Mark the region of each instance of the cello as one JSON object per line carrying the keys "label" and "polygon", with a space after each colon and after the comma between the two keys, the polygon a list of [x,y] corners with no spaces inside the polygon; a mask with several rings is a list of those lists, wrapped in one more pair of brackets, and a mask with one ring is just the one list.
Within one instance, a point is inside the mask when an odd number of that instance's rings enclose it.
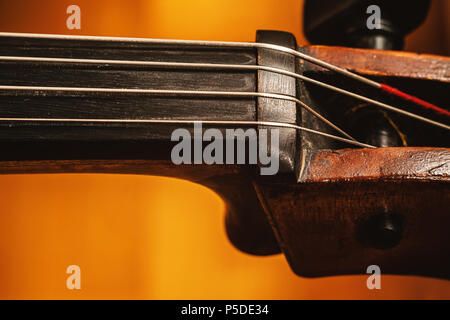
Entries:
{"label": "cello", "polygon": [[[433,254],[438,242],[445,253],[445,208],[448,204],[448,153],[444,148],[448,135],[441,129],[404,119],[325,91],[301,80],[292,80],[292,73],[354,89],[356,85],[347,79],[267,46],[223,48],[219,43],[159,42],[133,40],[22,35],[8,35],[2,38],[2,57],[29,57],[22,60],[4,60],[3,101],[3,146],[8,152],[2,162],[2,173],[57,172],[110,172],[155,174],[185,178],[206,185],[224,196],[228,207],[227,223],[230,239],[240,250],[261,255],[284,251],[295,272],[303,276],[360,273],[365,265],[378,261],[386,272],[444,277],[449,263]],[[110,123],[90,121],[75,123],[69,119],[107,120],[116,117],[122,120],[144,119],[153,120],[225,121],[260,121],[252,124],[265,126],[270,122],[287,123],[329,134],[326,127],[303,108],[293,107],[294,101],[276,101],[269,97],[201,97],[166,97],[159,91],[149,98],[138,92],[88,92],[62,90],[69,83],[92,88],[138,88],[152,83],[153,90],[178,90],[187,88],[192,91],[276,93],[295,97],[321,114],[353,132],[368,144],[389,147],[372,150],[349,149],[327,139],[290,127],[280,129],[282,145],[281,172],[272,182],[253,176],[252,168],[215,166],[174,166],[166,161],[172,147],[168,139],[175,123]],[[319,47],[297,48],[293,36],[272,32],[259,32],[258,43],[282,46],[346,69],[426,98],[436,105],[445,105],[448,59],[410,54]],[[261,69],[235,72],[214,69],[205,72],[178,65],[176,70],[161,66],[132,67],[124,63],[114,64],[110,60],[141,62],[144,49],[150,62],[173,58],[174,63],[193,64],[252,65],[287,70],[290,76]],[[408,104],[358,85],[360,96],[386,99],[384,104]],[[441,123],[441,117],[430,112],[426,118]],[[397,148],[399,144],[431,148]],[[362,119],[375,119],[369,128]],[[31,60],[36,57],[53,58],[45,61]],[[44,87],[56,87],[60,90],[46,91]],[[89,60],[98,60],[92,69]],[[156,106],[144,110],[139,105]],[[278,87],[264,87],[275,82]],[[418,107],[411,103],[410,110]]]}

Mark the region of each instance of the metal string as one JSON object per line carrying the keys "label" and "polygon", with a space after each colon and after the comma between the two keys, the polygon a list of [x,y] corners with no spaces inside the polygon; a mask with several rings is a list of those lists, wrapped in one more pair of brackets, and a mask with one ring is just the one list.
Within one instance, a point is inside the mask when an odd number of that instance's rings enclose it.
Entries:
{"label": "metal string", "polygon": [[202,96],[225,97],[258,97],[282,100],[294,102],[307,110],[327,124],[348,138],[355,141],[357,141],[344,131],[297,98],[291,96],[280,94],[256,92],[243,92],[221,91],[204,91],[182,90],[166,90],[144,89],[112,88],[88,88],[66,87],[45,87],[23,86],[6,86],[0,85],[0,90],[39,91],[51,91],[74,92],[108,93],[130,93],[141,94],[164,95]]}
{"label": "metal string", "polygon": [[114,42],[118,41],[132,43],[151,44],[174,45],[181,45],[209,47],[245,48],[268,49],[289,54],[295,56],[312,63],[318,65],[374,87],[380,88],[380,84],[372,80],[326,62],[303,53],[296,50],[278,45],[265,43],[241,42],[213,41],[180,40],[164,39],[133,38],[121,37],[78,36],[70,35],[39,34],[27,33],[14,33],[0,32],[0,37],[33,38],[43,39],[66,40],[98,41],[103,42]]}
{"label": "metal string", "polygon": [[48,122],[52,123],[56,122],[67,123],[127,123],[154,124],[195,124],[197,123],[213,125],[236,125],[251,126],[258,125],[274,127],[288,128],[308,132],[357,146],[367,148],[377,148],[374,146],[329,134],[315,130],[292,124],[279,122],[267,121],[237,121],[215,120],[191,120],[179,119],[181,120],[167,119],[75,119],[53,118],[0,118],[0,121],[15,122],[13,121],[28,122]]}
{"label": "metal string", "polygon": [[240,48],[245,48],[268,49],[289,54],[309,62],[333,71],[378,89],[390,95],[412,102],[421,107],[432,110],[440,114],[450,116],[450,112],[444,109],[397,89],[370,79],[350,71],[344,68],[339,67],[293,49],[277,45],[264,43],[231,42],[217,41],[204,41],[182,40],[153,39],[133,38],[96,37],[94,36],[79,36],[43,34],[11,33],[0,33],[0,37],[36,38],[41,39],[79,40],[88,41],[95,41],[106,42],[119,41],[131,43],[163,44],[168,45],[179,45],[202,46],[217,47]]}
{"label": "metal string", "polygon": [[[222,64],[200,63],[161,62],[147,61],[116,60],[96,59],[57,58],[32,57],[0,56],[0,61],[42,62],[63,63],[95,64],[116,65],[150,66],[155,67],[185,68],[200,69],[216,69],[239,70],[266,71],[284,75],[296,78],[354,98],[406,116],[445,129],[450,130],[450,126],[404,110],[382,102],[351,92],[299,74],[278,68],[266,66],[254,65]],[[348,138],[354,140],[352,137],[336,126],[324,117],[296,98],[296,102],[304,108]]]}
{"label": "metal string", "polygon": [[[220,64],[194,63],[164,62],[117,60],[55,58],[25,57],[9,57],[3,56],[0,60],[11,61],[28,61],[78,63],[135,65],[146,66],[192,68],[219,69],[258,70],[277,73],[297,78],[376,105],[381,107],[450,130],[449,126],[357,94],[327,84],[286,70],[267,66]],[[291,124],[255,121],[251,122],[227,121],[200,121],[206,123],[214,123],[219,124],[236,123],[263,124],[293,128],[325,136],[342,141],[366,147],[374,147],[357,142],[349,135],[312,109],[301,101],[293,97],[285,95],[272,93],[201,91],[153,90],[138,89],[84,88],[48,87],[6,86],[0,86],[0,89],[7,90],[61,91],[102,92],[136,93],[181,95],[226,96],[243,96],[262,97],[292,101],[299,104],[329,125],[351,140],[338,137],[321,132]],[[35,38],[69,40],[114,41],[176,45],[252,48],[270,49],[290,54],[315,64],[345,75],[374,87],[380,88],[381,84],[349,71],[330,64],[292,49],[276,45],[260,43],[178,40],[102,37],[54,35],[7,33],[0,33],[0,37]],[[134,122],[161,123],[175,121],[172,123],[192,123],[197,121],[191,120],[161,120],[93,119],[61,119],[19,118],[0,118],[0,121],[49,121],[82,122],[96,120],[93,122]]]}

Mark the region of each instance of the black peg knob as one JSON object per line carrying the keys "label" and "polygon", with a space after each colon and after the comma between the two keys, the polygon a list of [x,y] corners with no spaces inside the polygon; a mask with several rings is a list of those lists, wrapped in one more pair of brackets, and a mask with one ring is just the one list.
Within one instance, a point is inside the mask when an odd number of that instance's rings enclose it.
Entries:
{"label": "black peg knob", "polygon": [[[422,24],[426,17],[430,4],[430,0],[417,0],[413,1],[403,0],[331,0],[305,0],[304,9],[304,32],[308,40],[313,44],[347,46],[352,47],[395,50],[402,49],[405,36]],[[371,30],[367,28],[366,21],[368,17],[366,10],[371,5],[377,5],[381,11],[381,25],[379,29]]]}

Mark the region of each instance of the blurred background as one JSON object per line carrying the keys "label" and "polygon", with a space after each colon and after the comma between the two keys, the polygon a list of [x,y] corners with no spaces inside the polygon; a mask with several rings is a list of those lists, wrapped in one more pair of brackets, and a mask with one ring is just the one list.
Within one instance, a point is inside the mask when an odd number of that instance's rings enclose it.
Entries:
{"label": "blurred background", "polygon": [[[237,251],[227,240],[223,226],[224,205],[218,196],[206,188],[180,180],[156,177],[117,175],[0,175],[0,299],[331,299],[413,299],[450,298],[450,281],[414,277],[382,276],[382,290],[367,290],[365,276],[351,276],[316,279],[305,279],[295,276],[282,255],[260,258]],[[302,1],[298,0],[99,0],[95,1],[79,0],[0,0],[0,31],[188,39],[254,41],[256,29],[271,29],[288,31],[296,35],[299,44],[307,44],[302,32]],[[407,38],[406,50],[444,55],[450,54],[450,0],[434,0],[426,23]],[[66,267],[73,264],[81,266],[82,290],[66,290]],[[82,30],[67,30],[66,25],[66,8],[73,3],[81,7]]]}

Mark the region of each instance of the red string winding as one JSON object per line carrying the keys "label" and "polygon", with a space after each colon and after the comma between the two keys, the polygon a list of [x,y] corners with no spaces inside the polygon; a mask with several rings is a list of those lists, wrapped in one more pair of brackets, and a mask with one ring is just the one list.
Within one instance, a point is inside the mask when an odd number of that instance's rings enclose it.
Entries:
{"label": "red string winding", "polygon": [[399,97],[407,101],[413,102],[414,103],[427,109],[432,110],[437,113],[441,115],[450,116],[450,112],[447,110],[425,101],[416,97],[403,92],[395,88],[385,84],[380,84],[380,89],[385,92],[392,95]]}

